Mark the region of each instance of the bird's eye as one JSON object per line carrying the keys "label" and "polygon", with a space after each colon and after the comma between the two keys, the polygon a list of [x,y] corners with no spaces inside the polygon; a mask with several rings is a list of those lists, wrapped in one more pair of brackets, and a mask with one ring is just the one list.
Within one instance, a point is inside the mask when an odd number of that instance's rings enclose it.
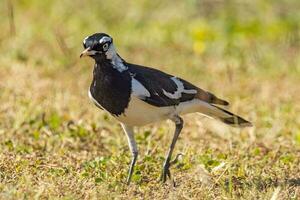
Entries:
{"label": "bird's eye", "polygon": [[108,49],[108,43],[105,43],[103,46],[103,51],[107,51]]}

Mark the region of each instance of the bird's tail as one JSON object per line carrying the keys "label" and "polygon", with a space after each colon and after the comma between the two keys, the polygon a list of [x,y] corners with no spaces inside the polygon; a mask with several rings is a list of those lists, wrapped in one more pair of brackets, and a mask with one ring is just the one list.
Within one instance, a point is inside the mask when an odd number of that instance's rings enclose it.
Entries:
{"label": "bird's tail", "polygon": [[202,107],[201,112],[204,114],[214,118],[218,119],[224,123],[235,127],[250,127],[252,126],[251,122],[248,121],[239,116],[232,113],[224,109],[214,105],[210,104],[206,104],[205,107],[207,108]]}

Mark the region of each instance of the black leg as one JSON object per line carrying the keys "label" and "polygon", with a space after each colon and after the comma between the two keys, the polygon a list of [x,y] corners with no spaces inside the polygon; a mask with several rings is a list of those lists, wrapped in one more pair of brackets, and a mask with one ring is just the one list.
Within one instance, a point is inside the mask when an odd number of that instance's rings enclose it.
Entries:
{"label": "black leg", "polygon": [[170,162],[171,158],[176,142],[183,127],[183,121],[179,116],[175,116],[172,120],[173,120],[176,126],[176,127],[172,142],[170,146],[164,163],[162,172],[160,180],[163,182],[165,182],[167,178],[167,175],[170,179],[171,177],[171,175],[169,167],[170,167]]}
{"label": "black leg", "polygon": [[138,152],[133,152],[132,159],[130,166],[128,175],[126,183],[128,184],[126,185],[129,185],[131,180],[131,179],[134,169],[135,164],[138,156]]}
{"label": "black leg", "polygon": [[131,179],[134,169],[135,164],[138,156],[138,152],[136,142],[135,143],[133,128],[124,124],[122,124],[123,129],[127,137],[127,138],[131,153],[132,153],[132,158],[128,174],[127,181],[127,183],[129,186]]}

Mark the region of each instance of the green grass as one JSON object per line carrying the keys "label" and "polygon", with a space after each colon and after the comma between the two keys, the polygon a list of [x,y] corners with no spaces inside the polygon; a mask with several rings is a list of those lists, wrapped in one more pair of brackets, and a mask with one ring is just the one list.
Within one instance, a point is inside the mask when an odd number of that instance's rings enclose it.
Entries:
{"label": "green grass", "polygon": [[[274,1],[178,1],[131,1],[127,3],[120,0],[107,2],[94,0],[86,2],[78,0],[72,1],[4,0],[0,5],[0,154],[0,199],[210,199],[298,199],[300,195],[300,60],[299,53],[300,3],[296,0]],[[88,99],[87,90],[91,81],[93,61],[87,59],[79,60],[83,38],[94,32],[106,32],[113,36],[120,55],[128,61],[155,67],[189,80],[200,87],[207,89],[231,102],[229,109],[252,121],[255,127],[246,129],[234,129],[196,114],[185,116],[185,125],[173,155],[184,154],[171,170],[177,186],[173,187],[171,183],[163,184],[158,182],[164,157],[168,148],[174,127],[169,121],[136,128],[136,137],[140,152],[131,186],[125,184],[130,157],[126,139],[117,121],[106,113],[96,108]]]}

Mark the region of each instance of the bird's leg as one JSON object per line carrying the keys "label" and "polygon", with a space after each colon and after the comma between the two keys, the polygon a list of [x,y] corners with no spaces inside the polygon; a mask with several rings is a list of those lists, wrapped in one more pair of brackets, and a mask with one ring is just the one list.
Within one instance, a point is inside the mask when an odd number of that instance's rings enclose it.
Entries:
{"label": "bird's leg", "polygon": [[127,179],[127,183],[129,186],[131,179],[132,175],[134,170],[134,168],[138,155],[138,151],[135,139],[134,140],[134,136],[133,127],[122,124],[123,129],[127,137],[127,138],[131,153],[132,153],[132,159],[131,161],[129,170]]}
{"label": "bird's leg", "polygon": [[167,178],[167,175],[170,179],[171,178],[171,174],[169,169],[170,165],[170,161],[171,159],[172,153],[174,149],[176,142],[183,127],[183,119],[178,116],[174,116],[172,120],[175,124],[176,125],[175,132],[173,137],[172,142],[170,146],[164,163],[162,172],[160,180],[163,182],[165,182]]}
{"label": "bird's leg", "polygon": [[131,180],[131,179],[134,169],[135,164],[138,156],[138,152],[132,152],[132,160],[130,166],[128,175],[126,183],[129,185]]}

